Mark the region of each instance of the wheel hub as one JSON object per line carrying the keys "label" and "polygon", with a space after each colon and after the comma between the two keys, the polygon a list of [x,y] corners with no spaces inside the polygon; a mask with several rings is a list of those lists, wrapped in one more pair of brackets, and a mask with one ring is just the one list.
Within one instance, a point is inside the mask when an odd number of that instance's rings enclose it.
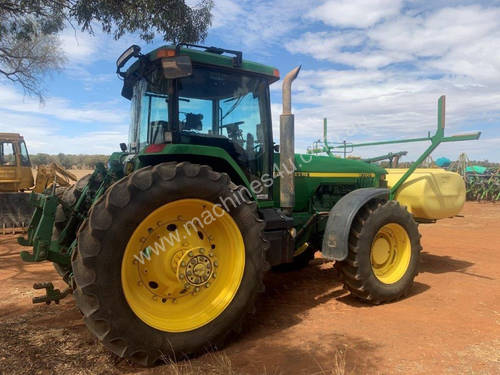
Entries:
{"label": "wheel hub", "polygon": [[376,277],[382,282],[386,284],[391,284],[396,282],[401,279],[406,272],[411,259],[411,245],[408,234],[405,228],[396,223],[388,223],[380,228],[373,241],[371,247],[371,263],[372,269]]}
{"label": "wheel hub", "polygon": [[391,245],[389,241],[383,237],[381,237],[376,239],[373,245],[372,252],[372,258],[374,266],[380,266],[386,264],[391,256]]}
{"label": "wheel hub", "polygon": [[177,278],[186,282],[190,286],[198,287],[203,286],[210,287],[209,280],[213,277],[215,268],[219,266],[213,252],[209,252],[207,256],[205,248],[196,248],[189,251],[184,255],[178,265],[177,272]]}

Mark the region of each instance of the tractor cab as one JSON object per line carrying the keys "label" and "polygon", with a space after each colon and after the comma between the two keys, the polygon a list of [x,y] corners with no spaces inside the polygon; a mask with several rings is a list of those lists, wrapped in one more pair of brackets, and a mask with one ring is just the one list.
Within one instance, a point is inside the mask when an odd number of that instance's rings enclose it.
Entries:
{"label": "tractor cab", "polygon": [[[138,47],[127,50],[117,61],[118,71],[124,78],[123,96],[131,100],[132,113],[128,147],[130,152],[145,155],[168,152],[169,145],[191,145],[212,147],[225,152],[236,162],[250,180],[271,172],[273,145],[269,93],[269,85],[280,77],[277,69],[241,60],[241,52],[219,49],[187,45],[172,47],[162,47],[146,55],[140,54]],[[120,68],[133,56],[139,58],[126,72],[120,72]]]}

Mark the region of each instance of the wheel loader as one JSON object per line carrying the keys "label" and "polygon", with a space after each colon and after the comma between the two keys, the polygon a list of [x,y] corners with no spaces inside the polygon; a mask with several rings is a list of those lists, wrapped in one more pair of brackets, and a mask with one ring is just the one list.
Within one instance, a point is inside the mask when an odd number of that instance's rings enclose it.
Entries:
{"label": "wheel loader", "polygon": [[63,169],[63,167],[54,162],[47,165],[40,165],[37,170],[36,177],[36,181],[33,176],[32,166],[25,142],[24,137],[17,133],[0,133],[0,226],[3,232],[8,228],[16,229],[17,228],[24,228],[29,222],[32,216],[34,209],[29,202],[30,196],[24,192],[33,191],[39,193],[56,186],[64,187],[72,184],[78,178],[71,173]]}
{"label": "wheel loader", "polygon": [[[396,191],[387,187],[386,172],[382,167],[362,161],[294,153],[294,117],[291,111],[291,86],[301,67],[294,69],[283,78],[283,112],[280,118],[279,145],[273,141],[269,86],[280,79],[278,69],[242,59],[242,52],[213,47],[181,44],[158,48],[144,55],[136,44],[126,50],[117,61],[117,73],[123,80],[122,96],[131,102],[131,120],[128,142],[120,144],[120,151],[112,154],[107,165],[98,165],[94,173],[64,191],[32,195],[32,203],[36,208],[26,238],[19,238],[19,243],[33,248],[20,254],[27,262],[52,261],[69,286],[62,293],[50,284],[39,284],[36,288],[46,288],[46,294],[34,302],[57,302],[71,292],[89,330],[113,353],[145,366],[160,363],[167,358],[181,359],[221,347],[245,325],[246,317],[253,312],[256,299],[264,290],[263,274],[272,267],[284,265],[304,267],[318,249],[326,259],[334,260],[346,287],[355,297],[372,304],[391,302],[408,294],[417,273],[421,246],[416,217],[394,199]],[[440,102],[440,122],[435,136],[429,138],[434,148],[442,141],[475,139],[476,135],[444,137],[444,103]]]}

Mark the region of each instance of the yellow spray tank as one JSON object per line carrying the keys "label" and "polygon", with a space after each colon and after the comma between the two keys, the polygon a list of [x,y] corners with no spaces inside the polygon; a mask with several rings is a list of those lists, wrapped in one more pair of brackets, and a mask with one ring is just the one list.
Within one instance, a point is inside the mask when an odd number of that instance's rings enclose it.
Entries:
{"label": "yellow spray tank", "polygon": [[[417,168],[397,190],[394,197],[399,203],[407,207],[408,211],[412,213],[416,219],[433,220],[441,219],[454,216],[460,212],[465,202],[466,194],[465,184],[463,179],[459,174],[439,168]],[[393,187],[407,171],[408,169],[388,168],[386,177],[389,189]]]}

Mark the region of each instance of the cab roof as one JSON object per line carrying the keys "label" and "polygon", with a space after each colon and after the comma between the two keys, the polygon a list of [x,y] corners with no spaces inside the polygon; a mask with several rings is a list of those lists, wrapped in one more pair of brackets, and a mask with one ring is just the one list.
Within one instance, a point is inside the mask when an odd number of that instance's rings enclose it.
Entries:
{"label": "cab roof", "polygon": [[[166,45],[155,49],[145,55],[151,62],[164,57],[171,57],[175,54],[182,55],[186,55],[190,57],[192,62],[222,67],[259,74],[269,77],[271,83],[279,80],[279,71],[274,67],[242,59],[242,52],[227,50],[215,47],[208,47],[193,45],[178,46],[170,45]],[[132,73],[139,67],[138,60],[126,71],[126,76]],[[226,55],[232,53],[235,57]]]}
{"label": "cab roof", "polygon": [[3,141],[19,141],[24,140],[23,136],[22,136],[18,133],[0,133],[0,142]]}

